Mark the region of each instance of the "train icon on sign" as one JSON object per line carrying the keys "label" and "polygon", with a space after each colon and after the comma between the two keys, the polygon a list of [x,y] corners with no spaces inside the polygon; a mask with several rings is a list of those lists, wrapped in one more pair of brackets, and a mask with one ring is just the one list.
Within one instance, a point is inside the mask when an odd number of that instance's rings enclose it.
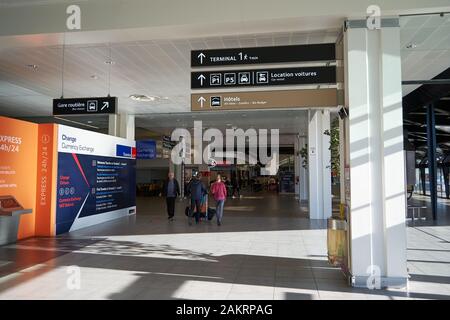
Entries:
{"label": "train icon on sign", "polygon": [[87,112],[97,112],[98,110],[98,102],[95,100],[88,100],[87,103]]}

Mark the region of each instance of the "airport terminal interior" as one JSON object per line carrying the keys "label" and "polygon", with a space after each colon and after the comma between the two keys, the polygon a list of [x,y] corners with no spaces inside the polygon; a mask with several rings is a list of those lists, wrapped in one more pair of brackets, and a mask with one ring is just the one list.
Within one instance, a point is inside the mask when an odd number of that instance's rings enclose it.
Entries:
{"label": "airport terminal interior", "polygon": [[[330,18],[324,25],[298,26],[278,21],[260,31],[251,25],[229,31],[220,24],[198,33],[169,27],[141,29],[133,31],[108,29],[70,32],[38,32],[0,35],[0,122],[19,121],[18,127],[30,122],[42,139],[41,130],[54,130],[45,139],[54,139],[54,149],[64,147],[76,133],[85,133],[85,143],[92,143],[99,151],[111,136],[137,154],[93,160],[85,155],[66,157],[57,152],[53,157],[53,180],[57,185],[47,212],[56,212],[56,218],[36,207],[35,226],[29,233],[20,221],[18,238],[11,242],[1,235],[0,258],[0,299],[207,299],[230,300],[406,299],[450,299],[450,13],[441,14],[432,8],[422,14],[403,14],[398,18],[399,52],[401,72],[402,156],[405,160],[404,190],[405,210],[396,217],[405,228],[407,286],[374,289],[354,285],[347,272],[355,273],[358,257],[357,224],[352,224],[354,238],[341,240],[354,245],[334,254],[347,261],[342,264],[332,262],[330,238],[343,235],[330,229],[330,219],[348,218],[349,212],[357,212],[355,194],[374,192],[357,178],[353,130],[352,103],[357,104],[350,94],[350,106],[340,103],[319,108],[304,106],[260,109],[214,110],[197,111],[191,108],[195,94],[218,94],[230,91],[209,88],[202,91],[191,88],[191,73],[204,70],[192,66],[191,53],[203,50],[333,44],[343,52],[356,43],[343,27],[345,19]],[[130,195],[119,201],[135,201],[126,214],[95,223],[83,219],[83,207],[90,195],[104,190],[91,190],[70,225],[58,222],[63,197],[76,195],[77,190],[62,187],[71,164],[82,172],[75,182],[93,187],[86,164],[112,171],[111,159],[131,161],[133,171],[118,173]],[[261,152],[252,163],[249,140],[244,148],[245,162],[237,164],[237,149],[211,163],[173,163],[172,154],[178,141],[172,141],[172,133],[181,127],[194,135],[194,127],[200,124],[203,131],[214,128],[223,133],[229,130],[268,130],[268,152],[278,149],[278,167],[274,172],[261,164]],[[221,226],[206,215],[199,223],[189,224],[185,212],[190,203],[189,182],[197,176],[208,190],[219,174],[225,181],[227,197]],[[79,97],[117,97],[115,114],[52,114],[53,99]],[[341,53],[334,61],[271,64],[267,67],[335,67],[347,75],[337,78],[335,83],[287,85],[282,90],[346,90],[357,68],[348,70]],[[180,183],[180,195],[175,202],[174,220],[168,220],[163,187],[170,171]],[[7,166],[0,158],[0,196],[6,196]],[[233,92],[256,92],[282,89],[278,88],[233,88]],[[0,11],[15,10],[16,6],[7,1],[0,1]],[[208,71],[239,70],[239,66],[212,67]],[[382,199],[375,211],[390,206],[390,199]],[[275,144],[270,138],[270,130],[277,130],[280,139]],[[385,145],[391,143],[387,136],[398,133],[394,129],[382,135]],[[210,192],[205,207],[215,208],[215,200]],[[0,232],[6,232],[6,216],[0,216]],[[141,157],[140,148],[147,143],[151,153]],[[349,198],[350,182],[352,186],[352,206],[345,206]],[[243,71],[261,68],[252,65],[242,67]],[[382,183],[389,190],[387,173]],[[376,234],[381,227],[371,220]],[[183,151],[193,156],[193,147]],[[379,129],[390,125],[387,119]],[[387,159],[379,168],[390,165]],[[378,46],[380,41],[367,38]],[[375,134],[366,141],[376,141]],[[78,273],[79,281],[71,282]]]}

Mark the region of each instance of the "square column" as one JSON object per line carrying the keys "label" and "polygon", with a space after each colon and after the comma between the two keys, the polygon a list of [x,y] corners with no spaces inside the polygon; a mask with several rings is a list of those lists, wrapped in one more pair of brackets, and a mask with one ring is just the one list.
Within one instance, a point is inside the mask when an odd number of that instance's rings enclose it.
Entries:
{"label": "square column", "polygon": [[330,136],[324,133],[330,130],[330,114],[329,110],[309,110],[308,138],[308,165],[309,177],[308,181],[309,187],[309,205],[310,219],[326,219],[332,216],[331,174],[331,163]]}
{"label": "square column", "polygon": [[130,140],[135,140],[135,117],[136,116],[124,113],[119,114],[115,114],[109,115],[109,121],[108,134],[111,135],[121,137]]}
{"label": "square column", "polygon": [[400,34],[398,19],[381,20],[382,29],[369,30],[366,26],[365,20],[348,22],[344,35],[346,79],[346,104],[349,109],[348,139],[350,158],[350,199],[347,203],[349,210],[350,271],[353,286],[374,288],[389,287],[404,287],[407,283],[406,248],[406,197],[405,170],[403,146],[402,92],[401,81]]}

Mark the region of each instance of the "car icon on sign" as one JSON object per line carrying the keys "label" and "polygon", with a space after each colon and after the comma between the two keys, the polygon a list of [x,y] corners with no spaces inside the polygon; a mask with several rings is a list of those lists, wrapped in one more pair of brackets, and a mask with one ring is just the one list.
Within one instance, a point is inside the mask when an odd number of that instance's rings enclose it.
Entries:
{"label": "car icon on sign", "polygon": [[239,84],[250,84],[250,73],[248,72],[243,72],[239,73]]}
{"label": "car icon on sign", "polygon": [[268,72],[264,71],[265,72],[257,72],[257,83],[262,84],[267,84],[268,82]]}

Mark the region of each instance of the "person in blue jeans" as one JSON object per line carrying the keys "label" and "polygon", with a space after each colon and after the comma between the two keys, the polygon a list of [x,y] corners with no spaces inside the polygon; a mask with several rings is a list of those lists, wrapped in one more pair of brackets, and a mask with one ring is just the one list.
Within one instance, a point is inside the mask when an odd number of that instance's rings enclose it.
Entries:
{"label": "person in blue jeans", "polygon": [[216,182],[212,184],[211,188],[211,192],[216,202],[216,207],[217,225],[221,227],[223,214],[224,205],[227,195],[227,189],[225,185],[222,181],[220,175],[217,175]]}
{"label": "person in blue jeans", "polygon": [[[198,224],[200,218],[202,201],[203,197],[207,194],[207,190],[203,184],[200,180],[197,173],[193,178],[188,186],[188,190],[187,190],[190,195],[191,199],[191,206],[190,215],[188,219],[189,225],[192,225],[192,216],[194,216],[196,224]],[[194,211],[195,208],[195,213]]]}

